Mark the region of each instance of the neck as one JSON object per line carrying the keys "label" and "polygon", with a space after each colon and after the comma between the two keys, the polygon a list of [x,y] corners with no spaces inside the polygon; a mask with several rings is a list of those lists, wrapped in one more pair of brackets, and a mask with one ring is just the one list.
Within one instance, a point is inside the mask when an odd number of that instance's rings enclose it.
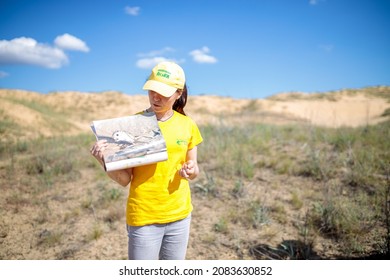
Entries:
{"label": "neck", "polygon": [[[165,121],[169,119],[173,116],[174,112],[173,109],[170,109],[170,110],[163,112],[155,112],[157,120],[160,121],[164,122]],[[153,111],[149,108],[149,109],[146,110],[149,112]]]}

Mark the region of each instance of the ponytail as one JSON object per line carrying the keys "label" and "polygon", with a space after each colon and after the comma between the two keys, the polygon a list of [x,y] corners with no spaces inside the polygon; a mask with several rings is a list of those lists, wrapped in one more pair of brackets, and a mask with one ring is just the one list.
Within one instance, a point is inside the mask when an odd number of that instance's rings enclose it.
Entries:
{"label": "ponytail", "polygon": [[186,84],[185,84],[181,95],[179,99],[177,99],[173,105],[173,110],[174,110],[184,115],[186,115],[184,111],[184,107],[186,106],[187,101],[187,97],[188,93],[187,92],[187,88]]}

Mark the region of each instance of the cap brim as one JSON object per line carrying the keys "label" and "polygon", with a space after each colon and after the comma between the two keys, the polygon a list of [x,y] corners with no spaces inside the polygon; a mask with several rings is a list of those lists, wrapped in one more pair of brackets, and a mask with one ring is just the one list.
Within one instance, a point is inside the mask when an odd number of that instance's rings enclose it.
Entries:
{"label": "cap brim", "polygon": [[177,90],[177,88],[164,84],[164,83],[153,80],[149,80],[144,84],[143,89],[146,90],[151,90],[156,92],[163,96],[167,97],[171,97]]}

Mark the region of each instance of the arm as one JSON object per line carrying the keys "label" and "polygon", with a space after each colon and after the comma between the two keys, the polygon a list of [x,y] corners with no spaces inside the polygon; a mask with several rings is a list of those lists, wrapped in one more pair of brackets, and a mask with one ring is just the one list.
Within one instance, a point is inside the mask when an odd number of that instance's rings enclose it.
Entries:
{"label": "arm", "polygon": [[192,180],[196,178],[198,176],[199,172],[199,168],[197,162],[197,148],[196,146],[192,149],[187,151],[186,160],[182,167],[179,171],[180,176],[181,176],[186,179]]}
{"label": "arm", "polygon": [[[130,169],[118,170],[107,172],[107,175],[113,180],[122,186],[125,187],[131,182],[132,176],[132,168],[128,168]],[[98,161],[103,167],[104,165],[103,159],[103,155],[102,151],[107,147],[107,142],[104,140],[100,140],[102,141],[97,141],[91,149],[91,153]]]}
{"label": "arm", "polygon": [[107,175],[113,180],[119,184],[124,187],[128,186],[132,179],[132,170],[131,168],[127,168],[129,169],[119,170],[107,172]]}

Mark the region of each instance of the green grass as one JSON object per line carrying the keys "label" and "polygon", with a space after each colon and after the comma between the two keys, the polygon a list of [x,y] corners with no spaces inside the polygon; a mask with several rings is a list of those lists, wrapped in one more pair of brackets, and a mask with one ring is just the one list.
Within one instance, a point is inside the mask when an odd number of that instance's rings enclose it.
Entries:
{"label": "green grass", "polygon": [[[235,237],[235,227],[243,226],[243,230],[257,230],[260,237],[271,224],[293,224],[296,228],[296,239],[311,248],[315,235],[331,240],[338,246],[344,256],[362,256],[378,252],[388,253],[390,234],[390,214],[388,208],[390,165],[390,121],[375,126],[331,129],[304,125],[291,125],[281,126],[254,124],[243,126],[206,126],[200,127],[204,142],[197,151],[203,176],[192,184],[193,194],[204,199],[221,202],[224,207],[224,212],[213,225],[206,240],[210,243],[222,234],[240,243],[245,237]],[[83,216],[88,215],[90,223],[84,239],[89,242],[102,238],[107,229],[114,228],[115,223],[124,218],[124,189],[113,185],[90,154],[89,149],[95,139],[92,134],[81,134],[76,136],[45,138],[23,141],[8,142],[0,151],[0,157],[3,163],[3,175],[2,188],[9,191],[6,201],[10,211],[17,213],[27,206],[42,205],[43,212],[32,219],[36,226],[44,226],[56,220],[73,224]],[[93,185],[79,200],[74,209],[67,209],[58,217],[54,217],[48,202],[57,199],[61,201],[61,184],[81,184],[82,172],[87,170]],[[310,193],[287,190],[285,200],[267,201],[267,191],[279,189],[295,177],[323,187],[315,196]],[[37,245],[48,247],[58,246],[63,242],[66,231],[44,231],[40,237]],[[284,183],[262,181],[264,171],[279,177]],[[255,191],[262,196],[250,197]],[[292,210],[297,212],[293,217],[288,214]],[[49,189],[53,192],[46,196]]]}
{"label": "green grass", "polygon": [[[369,253],[367,248],[385,248],[390,239],[389,217],[389,212],[386,207],[385,190],[389,188],[390,164],[390,121],[373,126],[335,129],[307,126],[274,126],[259,124],[253,124],[240,127],[214,126],[201,127],[204,143],[199,151],[199,161],[207,166],[208,176],[212,178],[227,178],[236,182],[230,192],[238,199],[241,195],[244,181],[250,182],[260,170],[266,168],[271,170],[276,174],[284,174],[290,176],[304,176],[325,185],[321,200],[312,202],[308,215],[307,227],[327,238],[337,240],[346,257],[356,253],[364,255]],[[275,211],[275,207],[267,208],[267,206],[253,202],[242,218],[248,220],[248,212],[254,227],[267,223],[270,215],[274,214],[277,221],[285,221],[285,216]],[[293,191],[290,202],[292,207],[297,210],[303,208],[303,200]],[[225,219],[218,222],[215,226],[222,232]],[[370,242],[365,236],[376,236]]]}

